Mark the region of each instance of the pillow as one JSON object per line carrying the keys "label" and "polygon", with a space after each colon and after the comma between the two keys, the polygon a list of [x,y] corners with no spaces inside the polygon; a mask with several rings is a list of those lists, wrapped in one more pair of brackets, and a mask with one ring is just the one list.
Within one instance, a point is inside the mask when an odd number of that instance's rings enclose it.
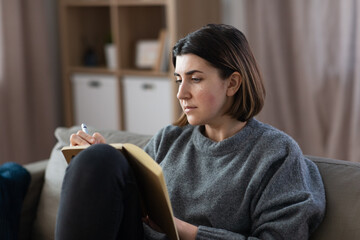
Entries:
{"label": "pillow", "polygon": [[[55,130],[55,136],[58,141],[52,150],[45,174],[44,184],[38,208],[37,217],[33,228],[32,239],[43,240],[41,239],[48,240],[54,239],[54,235],[56,218],[59,202],[62,183],[67,164],[61,152],[61,148],[70,144],[69,139],[71,134],[77,132],[80,128],[78,125],[70,128],[60,127]],[[122,131],[110,130],[99,131],[105,138],[108,143],[132,143],[142,148],[147,144],[151,137],[152,136],[131,133]],[[89,126],[88,128],[90,135],[96,130]]]}

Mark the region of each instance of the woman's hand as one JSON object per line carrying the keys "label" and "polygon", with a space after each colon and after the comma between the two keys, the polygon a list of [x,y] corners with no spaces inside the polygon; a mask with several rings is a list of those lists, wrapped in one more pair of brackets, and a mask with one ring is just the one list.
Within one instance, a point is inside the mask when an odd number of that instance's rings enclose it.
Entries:
{"label": "woman's hand", "polygon": [[153,221],[148,217],[150,216],[145,216],[147,217],[143,217],[142,220],[142,221],[154,230],[160,233],[164,233],[164,231]]}
{"label": "woman's hand", "polygon": [[104,137],[99,133],[97,132],[92,135],[92,136],[88,134],[81,130],[79,130],[76,134],[72,134],[70,137],[70,144],[71,146],[84,145],[90,145],[100,143],[106,143],[106,141]]}
{"label": "woman's hand", "polygon": [[[175,226],[176,226],[179,236],[181,240],[195,240],[198,229],[197,227],[193,225],[174,217]],[[161,233],[165,233],[164,232],[155,222],[153,222],[148,216],[142,219],[143,221],[144,222],[154,230]]]}
{"label": "woman's hand", "polygon": [[195,240],[197,235],[198,227],[196,227],[196,226],[181,220],[175,217],[174,216],[175,225],[177,229],[179,236],[181,240]]}

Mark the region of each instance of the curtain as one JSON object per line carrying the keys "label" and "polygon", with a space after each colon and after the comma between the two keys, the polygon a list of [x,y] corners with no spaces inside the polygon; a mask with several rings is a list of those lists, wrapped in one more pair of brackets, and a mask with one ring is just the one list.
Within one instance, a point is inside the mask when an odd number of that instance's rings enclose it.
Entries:
{"label": "curtain", "polygon": [[19,0],[1,0],[0,7],[0,45],[0,153],[0,164],[5,162],[12,161],[22,164],[48,158],[55,141],[53,131],[60,124],[59,103],[59,76],[56,34],[57,30],[56,21],[56,1],[42,0],[23,1]]}
{"label": "curtain", "polygon": [[305,154],[321,156],[353,161],[360,161],[360,0],[306,0],[302,1],[294,0],[245,0],[247,36],[262,71],[267,92],[267,96],[264,109],[258,118],[284,131],[293,137],[299,144]]}

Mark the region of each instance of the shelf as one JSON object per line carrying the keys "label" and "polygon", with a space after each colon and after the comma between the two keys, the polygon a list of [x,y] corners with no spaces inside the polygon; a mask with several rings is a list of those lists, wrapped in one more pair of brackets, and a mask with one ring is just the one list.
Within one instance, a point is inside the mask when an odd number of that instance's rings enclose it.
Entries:
{"label": "shelf", "polygon": [[[161,40],[166,39],[167,45],[160,44],[168,49],[164,52],[161,48],[162,57],[167,53],[166,58],[170,56],[172,46],[176,40],[190,32],[210,22],[219,22],[220,0],[86,0],[59,0],[59,9],[62,64],[64,109],[65,115],[65,126],[72,126],[74,122],[74,115],[76,111],[74,104],[75,94],[71,78],[77,74],[92,75],[104,75],[115,78],[120,87],[116,90],[120,126],[124,130],[124,90],[121,85],[126,78],[154,79],[159,78],[168,79],[165,83],[170,86],[167,91],[173,100],[173,119],[176,119],[181,111],[176,96],[177,91],[173,79],[170,59],[161,62],[160,67],[158,61],[155,67],[156,71],[151,69],[142,69],[136,60],[139,44],[145,40]],[[106,45],[112,43],[115,48],[115,57],[111,55],[115,62],[115,69],[109,68],[107,50]],[[164,29],[167,35],[163,38]],[[145,126],[147,119],[143,119]],[[164,104],[159,100],[159,105]],[[167,68],[163,67],[167,63]]]}
{"label": "shelf", "polygon": [[163,77],[167,77],[170,75],[166,72],[161,72],[150,70],[137,70],[129,69],[125,69],[121,71],[121,74],[124,75],[141,76],[148,76]]}
{"label": "shelf", "polygon": [[166,0],[115,0],[71,0],[67,1],[63,1],[62,4],[70,7],[74,7],[78,6],[80,7],[105,6],[149,6],[166,5]]}
{"label": "shelf", "polygon": [[[119,70],[116,70],[110,69],[104,66],[100,67],[90,67],[80,66],[76,66],[74,67],[70,67],[68,68],[68,72],[69,74],[76,73],[83,73],[104,74],[113,74],[111,75],[117,74]],[[163,77],[167,77],[170,75],[166,72],[162,72],[150,70],[132,69],[125,69],[120,71],[121,75],[140,76],[146,76]]]}
{"label": "shelf", "polygon": [[68,62],[68,66],[75,67],[83,65],[92,66],[105,66],[106,62],[105,58],[104,47],[111,34],[110,13],[110,8],[105,6],[87,7],[73,6],[67,8],[66,15],[66,25],[68,34],[66,36],[68,45],[66,49],[69,58]]}
{"label": "shelf", "polygon": [[149,5],[153,6],[160,5],[166,5],[166,0],[118,0],[118,5],[121,6],[144,6]]}
{"label": "shelf", "polygon": [[109,0],[70,0],[66,1],[62,1],[62,4],[69,7],[84,7],[101,6],[109,6],[111,5],[111,1]]}
{"label": "shelf", "polygon": [[120,69],[136,69],[136,57],[136,43],[141,40],[157,40],[162,29],[167,29],[166,16],[166,6],[143,5],[141,6],[120,6],[118,9],[118,15],[116,20],[121,31],[119,31],[119,49],[121,49],[120,60]]}
{"label": "shelf", "polygon": [[105,66],[101,67],[92,67],[79,66],[75,67],[71,67],[68,69],[68,73],[86,73],[103,74],[116,74],[117,72],[117,70],[113,70],[106,67]]}

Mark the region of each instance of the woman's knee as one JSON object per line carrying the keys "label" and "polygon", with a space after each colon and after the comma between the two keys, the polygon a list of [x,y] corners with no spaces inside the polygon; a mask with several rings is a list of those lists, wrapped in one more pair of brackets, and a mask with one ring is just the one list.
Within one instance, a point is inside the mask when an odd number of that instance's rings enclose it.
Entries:
{"label": "woman's knee", "polygon": [[96,144],[89,147],[78,154],[72,161],[69,166],[69,170],[73,171],[80,172],[79,174],[87,173],[86,176],[114,176],[112,175],[121,176],[127,176],[131,170],[127,160],[123,154],[118,150],[111,146],[107,144]]}
{"label": "woman's knee", "polygon": [[0,176],[4,179],[5,179],[9,182],[14,183],[12,184],[24,185],[24,187],[27,187],[31,179],[30,173],[22,166],[16,163],[12,162],[7,162],[0,166]]}
{"label": "woman's knee", "polygon": [[124,161],[125,158],[121,152],[113,147],[107,144],[95,144],[82,151],[75,157],[71,163],[77,164],[82,166],[84,169],[89,168],[95,168],[99,170],[100,169],[104,167],[110,167],[116,165],[120,160],[120,162]]}
{"label": "woman's knee", "polygon": [[11,201],[11,205],[20,207],[21,203],[24,198],[31,180],[31,176],[29,172],[22,166],[16,163],[12,162],[8,162],[0,166],[0,189],[2,189],[2,194],[5,194],[5,196],[0,196],[0,200],[7,196]]}

